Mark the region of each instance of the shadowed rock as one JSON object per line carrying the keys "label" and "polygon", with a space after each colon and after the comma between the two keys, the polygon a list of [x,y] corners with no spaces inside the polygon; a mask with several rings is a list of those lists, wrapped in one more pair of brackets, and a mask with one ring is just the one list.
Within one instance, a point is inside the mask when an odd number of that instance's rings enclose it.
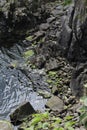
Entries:
{"label": "shadowed rock", "polygon": [[14,125],[18,125],[18,124],[22,123],[23,119],[27,117],[31,114],[35,113],[35,111],[29,102],[26,102],[24,103],[15,110],[10,116],[11,121]]}

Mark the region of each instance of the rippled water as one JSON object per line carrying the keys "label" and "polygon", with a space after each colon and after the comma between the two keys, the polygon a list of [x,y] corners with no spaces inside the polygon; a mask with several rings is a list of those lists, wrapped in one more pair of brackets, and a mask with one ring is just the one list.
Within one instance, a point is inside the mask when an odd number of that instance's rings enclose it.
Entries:
{"label": "rippled water", "polygon": [[[22,46],[15,44],[17,45],[13,45],[15,46],[9,48],[9,49],[2,47],[0,51],[0,119],[5,119],[9,118],[9,114],[20,104],[25,101],[29,101],[31,103],[35,110],[39,110],[42,111],[46,108],[44,108],[44,105],[46,102],[47,101],[40,96],[38,96],[38,94],[33,90],[41,89],[45,89],[47,88],[47,84],[43,81],[45,81],[45,79],[43,75],[38,72],[40,71],[34,70],[24,70],[26,69],[19,67],[24,64],[24,59],[22,58],[23,50],[24,52],[23,48],[20,47]],[[13,67],[10,65],[15,63],[15,62],[20,66],[15,68]]]}

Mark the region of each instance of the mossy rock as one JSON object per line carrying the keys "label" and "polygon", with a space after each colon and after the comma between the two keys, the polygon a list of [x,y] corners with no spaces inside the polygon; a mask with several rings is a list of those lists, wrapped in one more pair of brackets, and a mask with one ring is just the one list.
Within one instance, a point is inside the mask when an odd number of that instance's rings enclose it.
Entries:
{"label": "mossy rock", "polygon": [[34,55],[34,51],[33,50],[29,50],[25,52],[24,53],[24,57],[27,58],[28,58]]}

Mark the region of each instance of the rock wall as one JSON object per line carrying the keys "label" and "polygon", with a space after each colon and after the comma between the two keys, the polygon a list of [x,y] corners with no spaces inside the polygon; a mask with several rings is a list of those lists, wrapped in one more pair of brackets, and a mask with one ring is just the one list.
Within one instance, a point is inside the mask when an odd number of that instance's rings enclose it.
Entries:
{"label": "rock wall", "polygon": [[63,18],[62,30],[60,34],[59,41],[60,50],[61,50],[63,54],[74,67],[74,71],[72,73],[72,77],[71,81],[70,86],[73,91],[74,94],[78,97],[79,97],[85,94],[86,91],[83,90],[85,90],[84,85],[85,82],[87,82],[87,0],[74,0],[74,3],[68,8],[67,13]]}
{"label": "rock wall", "polygon": [[85,0],[75,0],[73,4],[71,5],[67,11],[66,17],[65,15],[64,18],[66,18],[62,21],[64,21],[62,27],[62,31],[60,35],[59,42],[59,46],[60,44],[61,49],[66,56],[70,62],[74,62],[76,63],[81,62],[85,62],[87,59],[87,41],[86,43],[87,39],[87,35],[86,37],[87,31],[87,24],[86,20],[87,22],[86,6],[87,5]]}

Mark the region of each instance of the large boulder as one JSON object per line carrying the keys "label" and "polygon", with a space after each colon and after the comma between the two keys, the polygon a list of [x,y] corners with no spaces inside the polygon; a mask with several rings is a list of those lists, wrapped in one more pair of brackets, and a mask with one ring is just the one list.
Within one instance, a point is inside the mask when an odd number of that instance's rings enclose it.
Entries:
{"label": "large boulder", "polygon": [[70,85],[71,88],[74,95],[79,98],[82,96],[87,95],[87,63],[83,64],[81,64],[76,67],[73,71],[71,80]]}
{"label": "large boulder", "polygon": [[55,111],[61,112],[64,108],[64,104],[62,100],[58,97],[57,96],[53,96],[47,101],[46,106],[46,108],[47,106],[50,110]]}
{"label": "large boulder", "polygon": [[26,102],[21,105],[11,114],[10,115],[11,122],[15,125],[18,125],[23,122],[23,120],[29,116],[30,115],[34,113],[35,113],[35,111],[31,104],[28,102]]}

